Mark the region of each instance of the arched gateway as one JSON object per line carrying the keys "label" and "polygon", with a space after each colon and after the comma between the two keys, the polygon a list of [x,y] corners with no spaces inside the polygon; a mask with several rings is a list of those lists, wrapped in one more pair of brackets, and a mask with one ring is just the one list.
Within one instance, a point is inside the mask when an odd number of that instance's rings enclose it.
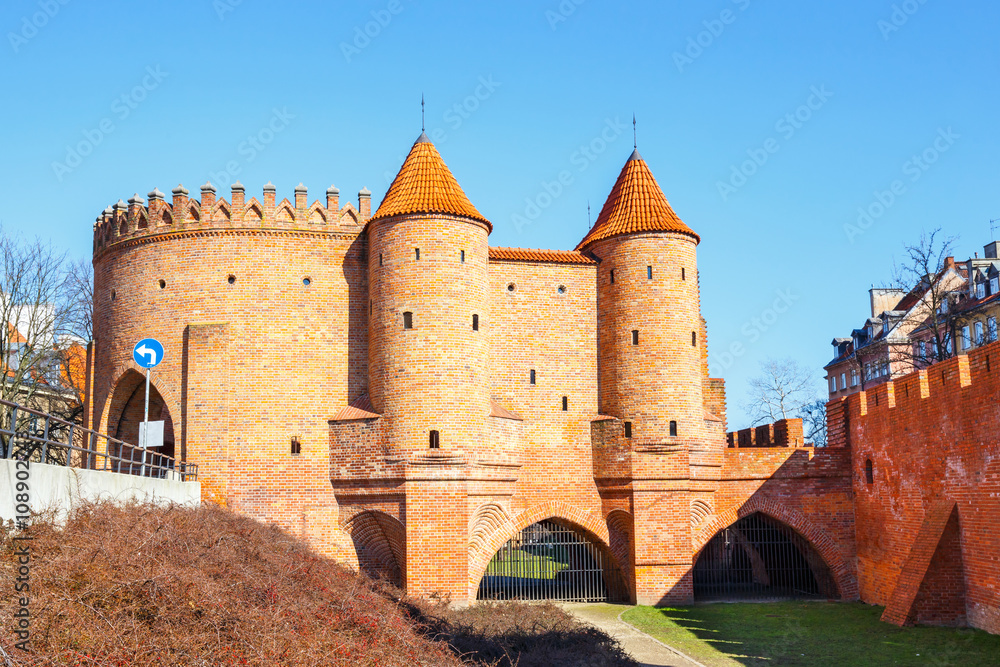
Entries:
{"label": "arched gateway", "polygon": [[503,599],[585,601],[589,602],[610,601],[627,601],[628,595],[619,566],[608,548],[579,529],[553,517],[527,526],[503,545],[489,563],[479,585],[477,599]]}
{"label": "arched gateway", "polygon": [[809,541],[789,526],[760,512],[755,512],[720,530],[701,550],[694,567],[694,595],[696,601],[717,600],[758,600],[800,598],[839,598],[837,584],[831,571],[819,553]]}

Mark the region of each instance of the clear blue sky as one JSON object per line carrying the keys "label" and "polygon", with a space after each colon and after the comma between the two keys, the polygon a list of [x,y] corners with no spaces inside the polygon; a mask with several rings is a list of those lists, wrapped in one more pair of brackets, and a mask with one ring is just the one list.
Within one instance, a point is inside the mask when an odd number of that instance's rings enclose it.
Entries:
{"label": "clear blue sky", "polygon": [[[746,383],[765,357],[790,357],[816,369],[818,396],[832,337],[846,334],[866,317],[868,286],[885,280],[903,242],[936,225],[959,237],[958,254],[968,256],[990,240],[990,218],[998,218],[1000,6],[989,2],[854,0],[820,3],[783,0],[494,2],[382,0],[346,3],[245,0],[146,2],[63,0],[7,0],[0,11],[3,157],[0,161],[0,219],[5,227],[49,238],[76,256],[89,256],[93,218],[109,203],[158,188],[166,193],[181,181],[193,192],[210,177],[228,199],[227,163],[234,161],[250,196],[272,180],[283,198],[304,181],[313,201],[333,182],[348,200],[366,185],[377,203],[420,129],[419,95],[427,95],[427,129],[474,204],[495,224],[491,245],[571,249],[587,230],[587,202],[597,214],[631,148],[631,114],[638,117],[639,147],[678,214],[703,237],[699,252],[704,316],[708,319],[713,373],[727,378],[732,427],[743,426]],[[844,231],[896,181],[898,195],[856,236]],[[555,197],[540,196],[566,170],[572,181]],[[772,320],[768,311],[781,291],[792,305]],[[745,181],[732,171],[754,156],[763,165],[747,164]],[[728,360],[721,353],[737,342],[743,353]],[[926,151],[933,164],[910,162]],[[82,142],[86,157],[68,154]]]}

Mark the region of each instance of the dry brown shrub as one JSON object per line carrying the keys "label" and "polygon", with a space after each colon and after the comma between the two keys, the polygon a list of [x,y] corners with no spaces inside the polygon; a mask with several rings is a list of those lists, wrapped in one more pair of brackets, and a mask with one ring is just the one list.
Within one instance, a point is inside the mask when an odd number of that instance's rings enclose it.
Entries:
{"label": "dry brown shrub", "polygon": [[32,654],[13,649],[14,569],[12,543],[5,534],[0,552],[0,641],[17,665],[127,666],[180,665],[387,666],[444,666],[462,664],[444,644],[424,636],[399,606],[375,591],[369,581],[311,551],[305,543],[277,529],[211,505],[195,508],[98,505],[82,505],[61,529],[49,521],[37,521],[30,527],[32,559],[31,578]]}

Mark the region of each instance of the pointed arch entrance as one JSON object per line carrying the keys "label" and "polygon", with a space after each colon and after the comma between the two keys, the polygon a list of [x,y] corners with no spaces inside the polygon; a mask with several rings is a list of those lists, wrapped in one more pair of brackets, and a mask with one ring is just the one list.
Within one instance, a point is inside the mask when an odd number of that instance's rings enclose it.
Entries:
{"label": "pointed arch entrance", "polygon": [[[111,400],[108,415],[108,434],[126,444],[116,446],[110,453],[123,459],[130,460],[138,458],[133,450],[139,441],[139,429],[144,417],[145,405],[145,378],[141,373],[130,369],[123,374],[116,385]],[[164,421],[163,445],[153,453],[154,461],[147,458],[148,462],[158,465],[165,465],[167,460],[159,457],[176,457],[174,422],[167,403],[153,381],[150,385],[149,400],[149,421]]]}
{"label": "pointed arch entrance", "polygon": [[694,596],[696,601],[733,600],[805,599],[812,598],[824,599],[840,597],[835,577],[816,548],[804,537],[788,525],[762,512],[755,512],[718,531],[701,551],[694,566]]}

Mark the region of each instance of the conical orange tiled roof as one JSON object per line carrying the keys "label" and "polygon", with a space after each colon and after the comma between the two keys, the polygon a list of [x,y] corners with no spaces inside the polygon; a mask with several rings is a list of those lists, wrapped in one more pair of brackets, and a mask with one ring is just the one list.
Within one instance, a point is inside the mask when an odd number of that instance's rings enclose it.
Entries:
{"label": "conical orange tiled roof", "polygon": [[593,227],[575,249],[579,250],[596,241],[623,234],[641,232],[674,232],[689,235],[700,243],[700,237],[683,222],[672,209],[645,161],[636,149],[624,166]]}
{"label": "conical orange tiled roof", "polygon": [[472,204],[426,134],[422,133],[415,143],[389,188],[371,221],[399,215],[423,213],[438,213],[465,217],[484,222],[492,232],[492,225]]}

